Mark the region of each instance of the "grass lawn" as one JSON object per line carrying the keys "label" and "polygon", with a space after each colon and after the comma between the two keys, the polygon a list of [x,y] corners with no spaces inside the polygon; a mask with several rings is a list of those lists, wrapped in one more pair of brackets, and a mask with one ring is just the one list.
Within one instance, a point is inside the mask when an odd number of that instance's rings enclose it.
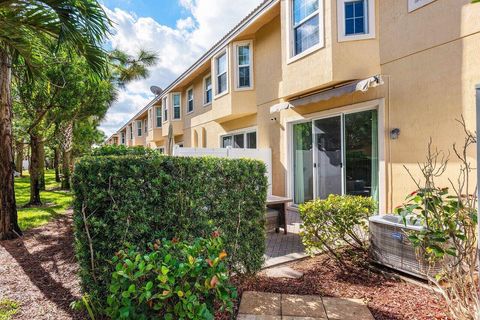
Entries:
{"label": "grass lawn", "polygon": [[21,230],[25,230],[43,225],[47,223],[52,219],[62,214],[70,207],[72,200],[72,193],[60,190],[60,184],[55,181],[54,171],[48,170],[45,175],[46,183],[46,191],[41,191],[41,199],[44,205],[40,207],[34,207],[24,208],[24,205],[29,202],[30,192],[29,178],[28,173],[24,172],[24,176],[20,178],[15,178],[15,190],[18,212],[19,225]]}
{"label": "grass lawn", "polygon": [[8,320],[17,313],[18,309],[18,303],[15,303],[17,302],[10,300],[6,299],[4,300],[0,300],[0,320]]}

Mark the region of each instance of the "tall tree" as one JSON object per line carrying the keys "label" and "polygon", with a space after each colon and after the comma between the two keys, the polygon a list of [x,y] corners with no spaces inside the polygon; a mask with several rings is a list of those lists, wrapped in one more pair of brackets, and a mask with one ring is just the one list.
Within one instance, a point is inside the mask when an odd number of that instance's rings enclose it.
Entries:
{"label": "tall tree", "polygon": [[12,113],[11,85],[12,81],[12,64],[18,59],[22,60],[29,66],[32,76],[40,65],[40,57],[48,53],[48,49],[43,45],[44,38],[54,38],[59,45],[67,45],[79,54],[86,57],[91,67],[98,72],[104,72],[106,63],[105,53],[101,45],[109,30],[110,22],[100,4],[95,0],[0,0],[0,182],[0,239],[6,239],[15,237],[22,233],[18,225],[14,188],[13,172]]}

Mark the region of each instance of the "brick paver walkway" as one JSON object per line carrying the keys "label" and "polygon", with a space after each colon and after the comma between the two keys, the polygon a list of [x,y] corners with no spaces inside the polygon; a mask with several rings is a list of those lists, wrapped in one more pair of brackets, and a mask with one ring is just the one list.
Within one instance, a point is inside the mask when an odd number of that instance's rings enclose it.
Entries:
{"label": "brick paver walkway", "polygon": [[281,229],[281,233],[268,233],[267,235],[265,259],[265,267],[268,267],[306,257],[301,239],[299,235],[301,220],[297,212],[293,211],[287,211],[287,219],[288,227],[287,225],[288,235],[285,235]]}
{"label": "brick paver walkway", "polygon": [[372,320],[374,319],[368,307],[360,300],[354,299],[324,298],[314,295],[307,296],[258,292],[243,292],[237,320],[298,320],[303,319],[316,320]]}

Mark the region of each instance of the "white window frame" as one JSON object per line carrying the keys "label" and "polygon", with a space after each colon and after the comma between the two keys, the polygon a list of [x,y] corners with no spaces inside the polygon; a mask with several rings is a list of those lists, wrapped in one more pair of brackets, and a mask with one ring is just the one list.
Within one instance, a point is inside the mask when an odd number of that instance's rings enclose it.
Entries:
{"label": "white window frame", "polygon": [[[214,88],[213,79],[211,73],[210,73],[203,78],[203,106],[205,107],[211,105],[214,98]],[[207,78],[210,78],[211,94],[211,101],[207,102],[206,100],[207,96],[207,92],[206,81]]]}
{"label": "white window frame", "polygon": [[[171,93],[171,107],[172,113],[171,117],[172,121],[177,121],[181,120],[182,116],[182,94],[179,92],[174,92],[176,93]],[[175,110],[176,106],[174,105],[175,101],[174,96],[175,96],[178,95],[179,97],[179,102],[178,106],[179,112],[179,118],[175,118]]]}
{"label": "white window frame", "polygon": [[148,118],[146,118],[142,121],[144,121],[143,125],[144,127],[144,133],[147,133],[148,131],[148,127],[149,129],[148,124]]}
{"label": "white window frame", "polygon": [[[163,120],[163,111],[161,106],[156,106],[155,109],[155,117],[154,119],[155,123],[155,127],[158,128],[162,128]],[[158,117],[157,110],[160,110],[160,126],[158,126]]]}
{"label": "white window frame", "polygon": [[[219,137],[219,144],[220,148],[223,148],[223,138],[225,137],[232,136],[232,138],[236,135],[243,134],[244,136],[244,142],[245,146],[243,149],[249,149],[251,148],[246,148],[247,140],[247,134],[255,132],[256,134],[256,148],[251,150],[259,149],[258,148],[258,130],[256,126],[254,127],[244,128],[239,130],[229,131],[228,133],[222,134]],[[243,148],[235,148],[237,149],[241,149]]]}
{"label": "white window frame", "polygon": [[143,120],[136,120],[136,126],[137,132],[137,136],[140,137],[143,135]]}
{"label": "white window frame", "polygon": [[165,147],[161,146],[163,147],[158,147],[156,148],[159,153],[164,154],[165,154]]}
{"label": "white window frame", "polygon": [[386,180],[387,175],[386,172],[386,143],[385,124],[385,99],[382,98],[331,109],[303,115],[293,115],[284,119],[287,131],[284,146],[287,151],[282,159],[287,165],[288,170],[287,175],[287,194],[292,198],[294,191],[294,174],[293,165],[294,161],[293,148],[293,125],[299,123],[312,121],[316,119],[334,116],[343,113],[354,113],[376,109],[378,113],[378,140],[379,190],[379,200],[378,209],[380,214],[387,213]]}
{"label": "white window frame", "polygon": [[122,131],[121,134],[121,144],[124,145],[125,145],[126,141],[126,132]]}
{"label": "white window frame", "polygon": [[[194,112],[195,108],[195,97],[194,88],[195,87],[191,86],[186,90],[186,114],[190,114]],[[189,104],[191,100],[192,102],[192,110],[189,110]],[[190,101],[189,94],[190,90],[192,93],[192,97]]]}
{"label": "white window frame", "polygon": [[163,123],[167,122],[168,120],[169,110],[168,105],[169,101],[168,96],[166,96],[162,98],[162,119]]}
{"label": "white window frame", "polygon": [[[227,47],[216,55],[214,56],[213,61],[213,67],[215,78],[214,76],[215,81],[212,80],[213,100],[217,99],[226,95],[229,93],[229,68],[230,62],[229,51],[228,47]],[[222,75],[218,74],[217,76],[217,64],[218,58],[219,58],[224,55],[226,56],[226,69],[225,73],[226,75],[226,90],[221,93],[217,93],[218,85],[218,77]]]}
{"label": "white window frame", "polygon": [[134,127],[132,122],[129,126],[130,134],[130,140],[133,140],[134,138],[134,132],[133,134],[134,130]]}
{"label": "white window frame", "polygon": [[345,32],[346,28],[345,23],[345,3],[356,1],[357,0],[337,0],[337,24],[338,42],[352,41],[361,40],[371,39],[375,38],[375,25],[376,21],[375,14],[375,0],[365,0],[367,8],[366,12],[366,17],[367,21],[366,24],[368,29],[366,33],[362,34],[346,35]]}
{"label": "white window frame", "polygon": [[324,5],[324,0],[318,0],[319,2],[318,11],[305,18],[304,21],[306,21],[313,17],[315,14],[319,14],[319,42],[315,45],[306,50],[299,54],[295,54],[295,46],[293,10],[293,0],[287,0],[287,16],[286,21],[287,33],[286,31],[287,39],[287,64],[289,64],[305,57],[325,47]]}
{"label": "white window frame", "polygon": [[[254,71],[254,67],[253,40],[243,41],[234,43],[235,61],[235,90],[238,91],[252,90],[254,87],[254,77],[253,73]],[[238,48],[244,46],[249,46],[249,64],[240,66],[239,63],[239,59]],[[240,67],[245,67],[249,66],[250,84],[248,87],[240,87]]]}

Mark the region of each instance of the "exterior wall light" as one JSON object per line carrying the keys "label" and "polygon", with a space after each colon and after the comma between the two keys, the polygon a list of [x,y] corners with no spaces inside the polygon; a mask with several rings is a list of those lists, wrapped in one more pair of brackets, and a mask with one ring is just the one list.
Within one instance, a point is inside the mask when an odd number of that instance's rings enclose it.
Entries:
{"label": "exterior wall light", "polygon": [[399,137],[400,133],[400,129],[399,128],[395,128],[390,131],[390,136],[391,140],[397,140]]}

